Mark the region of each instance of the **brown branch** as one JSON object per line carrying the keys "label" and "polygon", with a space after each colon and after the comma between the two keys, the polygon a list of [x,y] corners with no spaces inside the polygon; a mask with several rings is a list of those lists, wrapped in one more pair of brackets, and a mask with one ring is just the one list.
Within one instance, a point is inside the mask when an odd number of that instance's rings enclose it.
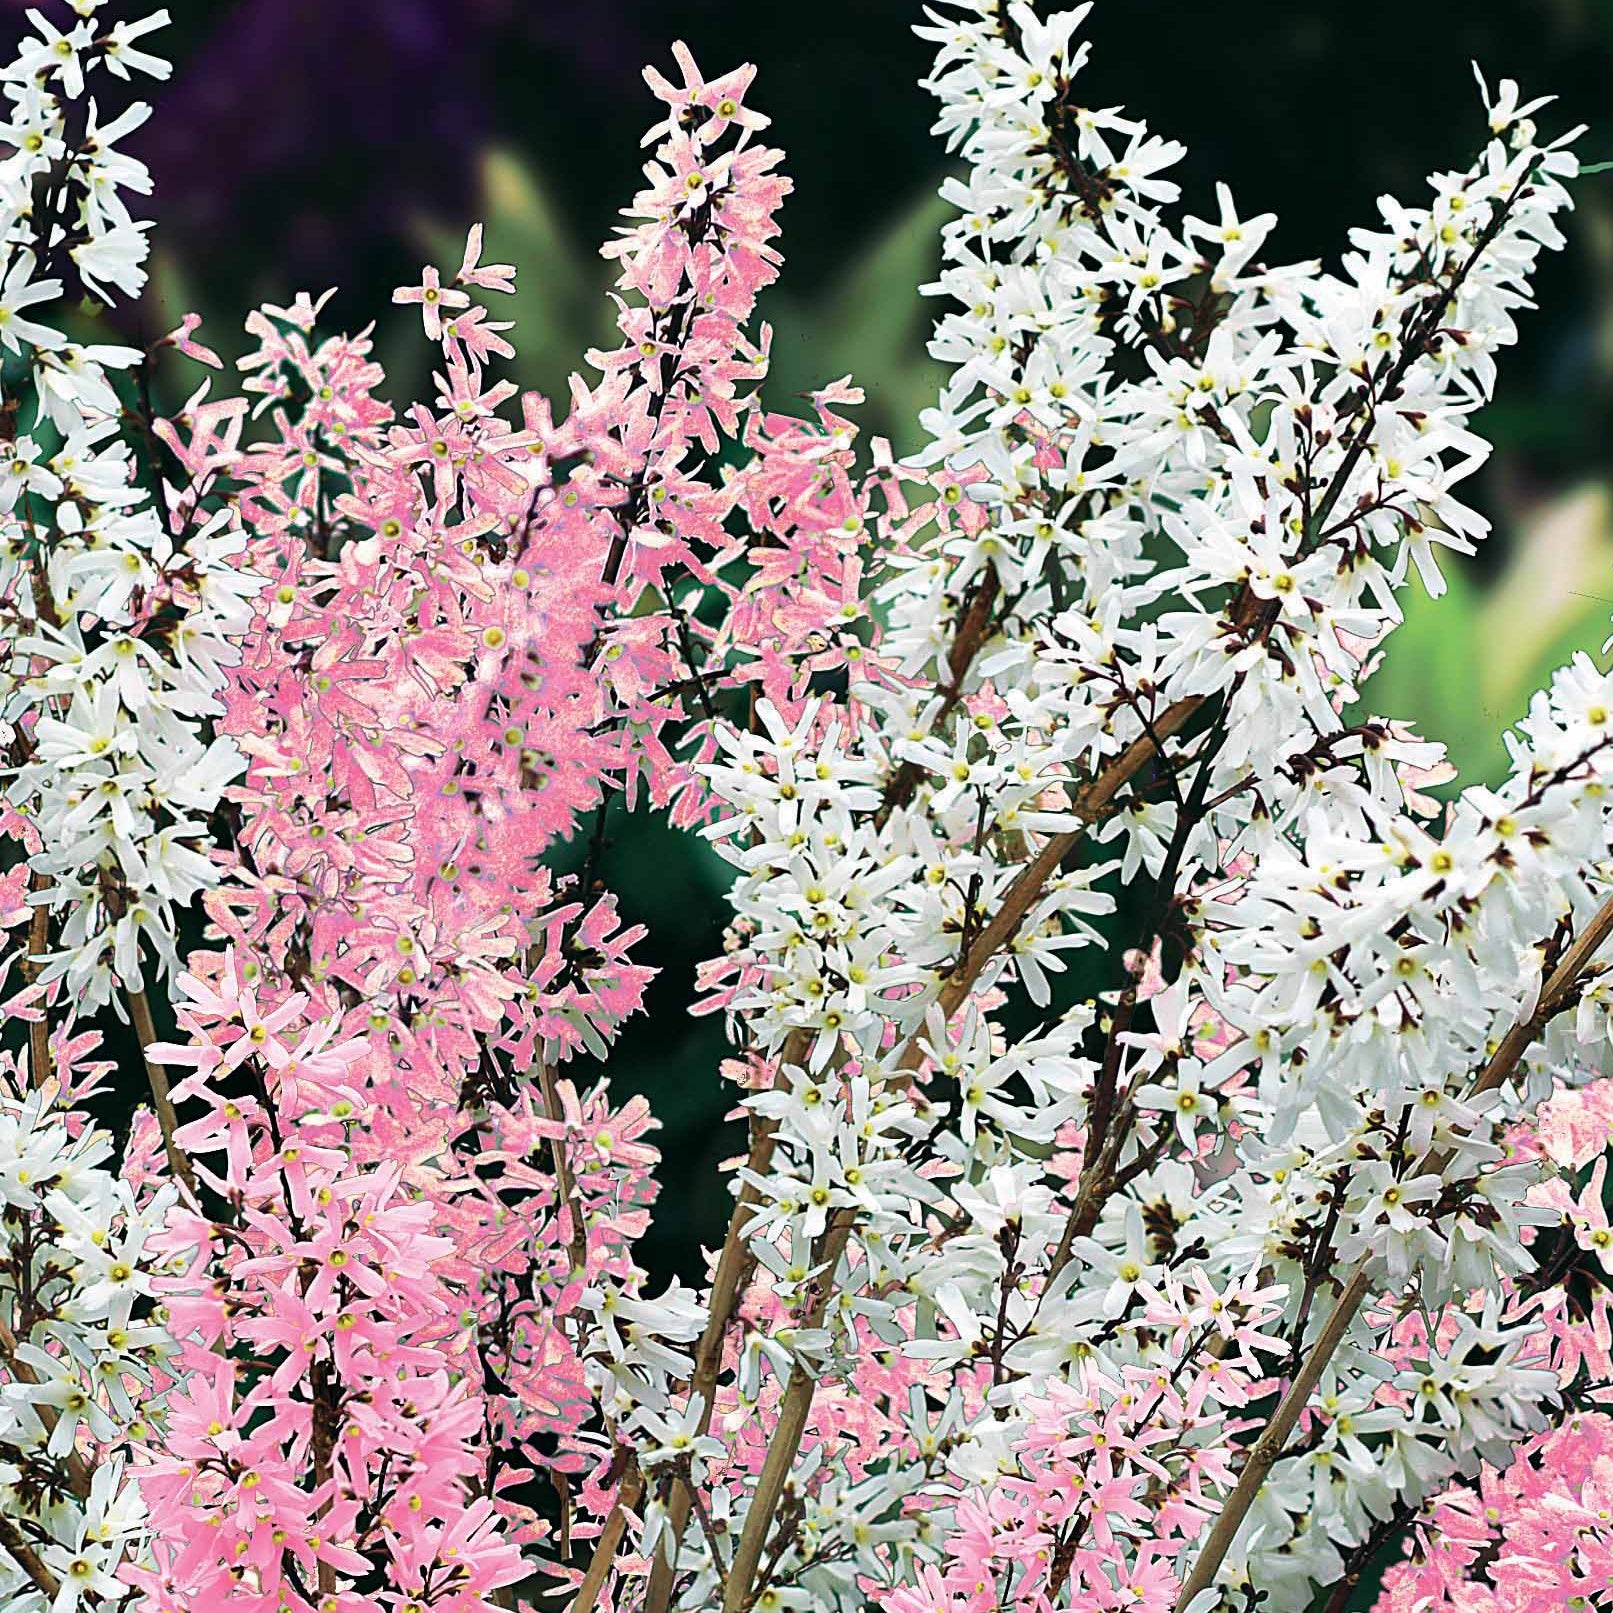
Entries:
{"label": "brown branch", "polygon": [[1090,1234],[1115,1183],[1120,1155],[1131,1133],[1132,1110],[1129,1089],[1115,1113],[1096,1154],[1084,1161],[1076,1195],[1049,1268],[1048,1279],[1049,1284],[1060,1275],[1071,1259],[1075,1240]]}
{"label": "brown branch", "polygon": [[1179,1595],[1175,1613],[1184,1613],[1195,1597],[1212,1583],[1245,1517],[1332,1356],[1371,1287],[1367,1274],[1371,1256],[1361,1262],[1340,1294],[1311,1351],[1258,1440],[1248,1453],[1235,1489],[1225,1504]]}
{"label": "brown branch", "polygon": [[[0,1320],[0,1361],[18,1382],[36,1386],[40,1381],[37,1372],[16,1356],[17,1339],[8,1326]],[[74,1495],[81,1500],[88,1499],[93,1479],[91,1469],[76,1449],[70,1449],[62,1459],[70,1487]],[[48,1438],[54,1431],[60,1417],[55,1407],[42,1403],[31,1403],[45,1430]]]}
{"label": "brown branch", "polygon": [[[996,567],[988,564],[973,592],[960,622],[947,662],[948,682],[941,690],[942,702],[934,720],[938,722],[949,714],[962,699],[963,681],[986,633],[1000,585]],[[883,827],[893,811],[907,805],[927,769],[920,763],[904,760],[890,778],[874,820],[876,827]]]}
{"label": "brown branch", "polygon": [[194,1203],[200,1199],[197,1184],[190,1162],[176,1143],[177,1118],[165,1069],[149,1056],[149,1050],[158,1040],[149,1002],[144,992],[126,988],[126,996],[137,1038],[141,1047],[155,1111],[170,1166]]}
{"label": "brown branch", "polygon": [[[567,1137],[560,1135],[549,1138],[549,1146],[555,1174],[556,1187],[570,1221],[568,1253],[573,1274],[585,1271],[587,1262],[587,1233],[582,1217],[582,1207],[575,1177],[570,1165]],[[553,1073],[546,1059],[540,1054],[535,1068],[548,1119],[563,1124],[563,1112]]]}
{"label": "brown branch", "polygon": [[[1152,725],[1152,732],[1140,735],[1077,794],[1071,810],[1085,822],[1082,828],[1052,836],[1014,882],[995,915],[945,982],[938,999],[944,1018],[950,1020],[967,998],[989,961],[1009,943],[1069,852],[1083,839],[1086,826],[1104,818],[1120,789],[1157,755],[1157,742],[1176,734],[1204,703],[1204,696],[1191,696],[1173,703]],[[909,1040],[898,1062],[899,1074],[889,1083],[894,1089],[904,1087],[924,1057],[917,1034]]]}
{"label": "brown branch", "polygon": [[1499,1045],[1475,1086],[1475,1095],[1496,1088],[1509,1077],[1542,1028],[1566,1003],[1575,992],[1595,955],[1613,932],[1613,897],[1609,897],[1567,950],[1544,986],[1535,1013],[1512,1029]]}
{"label": "brown branch", "polygon": [[[329,1361],[321,1360],[313,1363],[310,1378],[312,1398],[311,1437],[314,1487],[316,1491],[325,1487],[333,1478],[335,1445],[340,1426],[340,1404]],[[321,1556],[316,1559],[317,1586],[322,1595],[329,1595],[336,1590],[335,1567]],[[334,1497],[327,1497],[318,1509],[321,1517],[329,1512]]]}
{"label": "brown branch", "polygon": [[[37,1007],[37,1017],[29,1022],[30,1080],[35,1089],[41,1089],[49,1081],[52,1071],[49,1038],[50,1027],[45,1003],[42,998]],[[40,957],[48,949],[50,916],[48,904],[37,902],[30,920],[26,954],[21,965],[23,975],[30,984],[37,980],[42,968]],[[36,869],[30,875],[30,892],[40,896],[49,886],[49,876]]]}
{"label": "brown branch", "polygon": [[[798,1362],[793,1367],[778,1409],[778,1416],[727,1579],[721,1605],[722,1613],[744,1613],[751,1601],[750,1592],[772,1522],[805,1431],[817,1378],[808,1368]],[[835,1274],[857,1220],[853,1214],[843,1212],[830,1223],[818,1255],[819,1272],[814,1293],[800,1325],[808,1329],[820,1327],[835,1290]]]}
{"label": "brown branch", "polygon": [[623,1479],[615,1502],[601,1532],[588,1568],[567,1613],[592,1613],[625,1532],[628,1512],[637,1504],[643,1490],[643,1477],[635,1465]]}
{"label": "brown branch", "polygon": [[[703,1400],[697,1433],[703,1435],[710,1426],[714,1408],[715,1390],[728,1326],[737,1309],[753,1261],[745,1235],[751,1212],[759,1200],[758,1190],[747,1181],[741,1185],[714,1276],[707,1323],[697,1346],[689,1393]],[[692,1494],[682,1475],[676,1476],[668,1510],[667,1549],[657,1553],[646,1592],[645,1613],[667,1613],[676,1569],[676,1555],[691,1512]],[[765,1175],[770,1165],[776,1138],[776,1122],[757,1119],[745,1168],[757,1176]],[[791,1037],[781,1061],[795,1063],[804,1052],[804,1046],[791,1055],[797,1037]]]}
{"label": "brown branch", "polygon": [[60,1582],[39,1557],[13,1522],[5,1516],[0,1516],[0,1546],[14,1559],[37,1588],[48,1598],[54,1599],[60,1589]]}

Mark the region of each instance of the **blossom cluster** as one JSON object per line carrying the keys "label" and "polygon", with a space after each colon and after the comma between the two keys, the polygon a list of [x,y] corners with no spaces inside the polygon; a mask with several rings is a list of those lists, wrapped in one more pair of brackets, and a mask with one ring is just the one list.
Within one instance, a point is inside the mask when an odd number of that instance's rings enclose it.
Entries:
{"label": "blossom cluster", "polygon": [[[682,108],[623,256],[623,286],[666,322],[667,352],[652,354],[642,311],[623,303],[623,350],[592,356],[606,379],[595,395],[578,380],[565,421],[529,392],[517,426],[500,412],[517,390],[488,371],[514,351],[477,295],[511,290],[513,267],[482,264],[478,229],[455,275],[430,267],[395,300],[416,307],[442,358],[435,401],[395,412],[366,338],[316,335],[323,298],[257,311],[241,394],[215,399],[206,380],[172,419],[132,411],[163,484],[168,526],[227,533],[246,610],[206,665],[216,698],[197,708],[232,776],[206,899],[211,942],[178,978],[179,1042],[157,1042],[136,957],[119,951],[102,972],[134,1008],[167,1154],[156,1159],[150,1123],[137,1124],[125,1171],[148,1188],[169,1169],[186,1190],[165,1235],[164,1317],[178,1344],[173,1373],[154,1389],[137,1457],[153,1527],[124,1577],[161,1606],[252,1599],[268,1606],[485,1605],[516,1577],[511,1550],[553,1532],[532,1503],[540,1472],[562,1489],[591,1469],[602,1446],[590,1386],[608,1379],[609,1342],[643,1282],[629,1251],[652,1196],[647,1108],[558,1078],[569,1057],[601,1054],[648,979],[593,873],[557,884],[543,854],[616,790],[702,810],[693,771],[667,748],[709,721],[715,692],[759,677],[782,690],[839,661],[822,630],[850,619],[842,575],[862,530],[841,387],[825,389],[812,423],[770,415],[733,391],[758,365],[744,322],[770,267],[775,153],[749,149],[743,72],[714,86],[707,126],[685,139]],[[719,635],[693,626],[678,586],[748,571]],[[703,479],[683,461],[730,439],[755,455],[742,477]],[[68,1013],[53,970],[14,1001],[43,1025]],[[741,506],[763,538],[753,565],[720,524]],[[165,344],[217,369],[190,316]],[[710,553],[664,541],[683,519]]]}
{"label": "blossom cluster", "polygon": [[0,182],[0,352],[8,392],[0,453],[0,589],[7,627],[0,688],[9,767],[8,799],[36,828],[41,843],[29,847],[44,931],[32,944],[44,982],[57,978],[92,1008],[111,997],[115,980],[138,992],[152,963],[163,973],[175,966],[178,913],[214,881],[208,821],[240,766],[234,746],[208,733],[248,610],[251,586],[238,567],[241,537],[225,520],[175,521],[150,427],[130,438],[120,427],[132,391],[138,410],[150,350],[74,336],[61,313],[75,300],[136,296],[144,285],[149,224],[132,218],[127,199],[152,189],[145,165],[116,148],[145,122],[151,108],[137,101],[109,118],[90,90],[105,75],[166,77],[168,67],[140,43],[167,15],[106,23],[99,4],[80,4],[67,31],[32,11],[32,32],[0,75],[10,111],[0,133],[7,147]]}
{"label": "blossom cluster", "polygon": [[[1545,1609],[1562,1579],[1605,1580],[1613,1238],[1604,1191],[1612,1126],[1613,679],[1576,655],[1508,736],[1508,777],[1440,799],[1442,747],[1361,706],[1408,582],[1486,536],[1460,492],[1488,451],[1474,424],[1571,199],[1572,136],[1543,142],[1516,84],[1488,92],[1479,155],[1352,236],[1338,268],[1267,263],[1274,216],[1179,211],[1178,146],[1121,111],[1080,105],[1086,11],[954,0],[924,14],[941,135],[957,155],[932,351],[950,373],[911,462],[858,442],[849,376],[788,415],[762,403],[783,179],[745,68],[708,80],[680,44],[677,83],[654,70],[645,183],[611,244],[618,335],[556,401],[522,389],[502,297],[517,266],[484,262],[483,234],[394,294],[433,349],[432,397],[393,400],[370,338],[326,329],[327,293],[253,311],[238,386],[210,374],[169,414],[154,392],[181,364],[223,369],[192,316],[143,349],[103,340],[111,317],[70,306],[139,294],[147,233],[119,199],[149,184],[86,86],[167,68],[141,44],[164,17],[108,23],[90,0],[65,30],[38,13],[3,80],[0,563],[6,1015],[23,1031],[0,1075],[0,1591],[23,1613],[125,1604],[146,1613],[470,1613],[567,1598],[574,1613],[1312,1609],[1405,1540],[1383,1605]],[[722,1015],[744,1145],[722,1246],[659,1293],[636,1249],[655,1207],[654,1094],[621,1100],[601,1071],[648,988],[629,891],[611,890],[611,811],[661,811],[731,866],[731,923],[692,1009]],[[131,1020],[151,1102],[113,1139],[97,1120],[101,1010]]]}
{"label": "blossom cluster", "polygon": [[362,1043],[336,1040],[331,1021],[307,1027],[295,993],[267,1013],[226,954],[214,982],[181,976],[183,1046],[156,1045],[152,1056],[192,1069],[176,1093],[204,1099],[209,1112],[180,1132],[202,1180],[230,1204],[223,1217],[171,1216],[165,1235],[175,1249],[163,1285],[165,1321],[180,1345],[160,1431],[143,1464],[139,1487],[151,1514],[152,1540],[131,1578],[162,1603],[280,1607],[292,1592],[307,1606],[343,1586],[342,1607],[380,1609],[366,1582],[424,1608],[481,1609],[491,1591],[522,1576],[520,1553],[502,1533],[490,1498],[465,1495],[480,1460],[476,1437],[487,1415],[463,1377],[446,1372],[442,1342],[465,1327],[464,1292],[445,1270],[453,1242],[433,1233],[431,1199],[408,1193],[397,1160],[364,1168],[347,1144],[346,1131],[363,1123],[368,1103]]}
{"label": "blossom cluster", "polygon": [[113,1064],[93,1058],[98,1038],[92,1033],[53,1038],[55,1077],[44,1089],[31,1086],[25,1061],[10,1053],[0,1069],[0,1600],[16,1613],[39,1613],[89,1597],[121,1597],[120,1570],[144,1539],[147,1521],[142,1497],[125,1479],[129,1444],[144,1435],[144,1401],[171,1369],[173,1341],[159,1320],[154,1292],[161,1279],[160,1238],[175,1197],[171,1185],[141,1199],[113,1168],[114,1140],[106,1130],[86,1123],[83,1107]]}
{"label": "blossom cluster", "polygon": [[[1606,932],[1605,682],[1585,660],[1565,670],[1518,731],[1508,785],[1464,794],[1439,826],[1416,784],[1438,770],[1440,748],[1352,708],[1412,569],[1437,593],[1436,544],[1466,550],[1485,530],[1455,491],[1484,455],[1467,419],[1488,394],[1539,250],[1556,245],[1574,164],[1563,143],[1539,146],[1511,85],[1487,103],[1492,139],[1469,170],[1436,177],[1426,206],[1385,205],[1382,230],[1356,230],[1342,275],[1259,257],[1275,219],[1242,217],[1223,188],[1216,218],[1168,223],[1178,148],[1121,114],[1074,103],[1082,9],[1043,19],[1026,6],[979,4],[933,23],[942,129],[968,159],[937,292],[957,301],[932,344],[956,375],[929,417],[924,501],[888,512],[869,585],[885,611],[880,675],[854,681],[847,700],[759,706],[707,773],[729,812],[710,831],[738,871],[734,946],[706,977],[754,1060],[739,1067],[753,1124],[734,1226],[775,1297],[726,1347],[733,1377],[693,1378],[692,1431],[766,1429],[698,1470],[708,1514],[728,1518],[726,1552],[654,1450],[660,1499],[681,1538],[675,1572],[651,1569],[649,1606],[857,1605],[886,1584],[888,1605],[1185,1605],[1257,1589],[1271,1606],[1307,1607],[1401,1509],[1539,1425],[1558,1377],[1510,1306],[1545,1212],[1500,1137],[1559,1072],[1605,1074],[1606,1025],[1584,973]],[[1188,1473],[1157,1465],[1143,1523],[1093,1547],[1082,1524],[1060,1534],[1004,1474],[1024,1471],[1012,1409],[1089,1372],[1117,1388],[1170,1362],[1159,1324],[1177,1284],[1225,1315],[1233,1294],[1272,1309],[1273,1360],[1240,1390],[1265,1415],[1216,1435]],[[876,1339],[934,1396],[937,1362],[951,1375],[945,1472],[914,1436],[900,1382],[884,1395],[887,1461],[852,1501],[839,1487],[838,1385],[859,1386]],[[1072,1004],[1059,988],[1071,951],[1105,944],[1117,876],[1149,890],[1147,927],[1108,994]],[[1114,1459],[1174,1441],[1171,1405],[1134,1394],[1142,1421]],[[736,1300],[718,1263],[706,1338],[720,1340]],[[1007,1512],[1014,1530],[1003,1573],[979,1517]],[[1447,1309],[1441,1326],[1407,1331],[1402,1299]],[[934,1569],[933,1519],[969,1518]],[[1199,1510],[1172,1550],[1164,1496]],[[1044,1023],[1013,1035],[1006,1010],[1021,999]],[[832,1524],[797,1499],[835,1492]]]}

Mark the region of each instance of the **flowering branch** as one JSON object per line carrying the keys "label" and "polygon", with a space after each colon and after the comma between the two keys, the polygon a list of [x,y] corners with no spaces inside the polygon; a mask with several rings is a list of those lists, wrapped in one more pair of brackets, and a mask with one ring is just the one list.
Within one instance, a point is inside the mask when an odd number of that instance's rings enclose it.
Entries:
{"label": "flowering branch", "polygon": [[60,1591],[60,1583],[34,1550],[15,1524],[6,1518],[0,1517],[0,1545],[22,1569],[34,1586],[48,1598],[55,1599]]}
{"label": "flowering branch", "polygon": [[[1248,1513],[1357,1312],[1373,1290],[1376,1261],[1369,1256],[1353,1270],[1276,1409],[1245,1458],[1235,1490],[1228,1497],[1200,1551],[1177,1601],[1177,1613],[1186,1613],[1198,1595],[1210,1587]],[[1522,1058],[1554,1016],[1572,1006],[1587,970],[1613,931],[1613,898],[1608,898],[1574,940],[1547,981],[1534,1012],[1510,1030],[1471,1087],[1472,1097],[1493,1091],[1509,1080]],[[1423,1165],[1437,1173],[1450,1163],[1450,1154],[1431,1156]]]}

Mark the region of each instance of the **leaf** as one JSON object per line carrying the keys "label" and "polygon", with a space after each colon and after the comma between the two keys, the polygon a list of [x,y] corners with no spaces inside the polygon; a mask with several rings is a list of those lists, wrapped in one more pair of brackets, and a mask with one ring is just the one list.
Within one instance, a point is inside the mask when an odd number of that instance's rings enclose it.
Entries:
{"label": "leaf", "polygon": [[953,210],[928,190],[900,212],[826,292],[809,305],[787,294],[770,293],[765,311],[775,327],[774,359],[770,374],[770,395],[803,391],[846,373],[865,391],[868,402],[857,416],[866,431],[888,436],[899,452],[912,449],[921,440],[916,421],[920,410],[932,406],[947,373],[929,357],[924,348],[934,305],[915,288],[934,278],[939,261],[939,228]]}
{"label": "leaf", "polygon": [[1477,560],[1451,560],[1444,567],[1450,590],[1445,599],[1434,603],[1414,581],[1399,595],[1407,620],[1388,642],[1385,666],[1366,684],[1362,703],[1376,714],[1409,720],[1425,737],[1444,741],[1465,782],[1497,782],[1508,766],[1501,732],[1525,713],[1529,699],[1575,651],[1586,650],[1599,660],[1613,603],[1613,491],[1597,483],[1547,504],[1520,532],[1513,558],[1500,576],[1486,587]]}

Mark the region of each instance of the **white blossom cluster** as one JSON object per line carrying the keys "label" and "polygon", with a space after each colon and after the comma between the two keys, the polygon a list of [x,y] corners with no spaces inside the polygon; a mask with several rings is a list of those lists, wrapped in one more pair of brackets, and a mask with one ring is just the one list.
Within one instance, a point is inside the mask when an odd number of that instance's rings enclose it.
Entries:
{"label": "white blossom cluster", "polygon": [[207,732],[238,637],[248,622],[251,584],[232,563],[244,541],[225,524],[171,508],[148,418],[126,435],[121,421],[145,355],[135,347],[76,339],[75,302],[136,295],[144,283],[148,225],[130,216],[127,198],[151,190],[146,167],[117,148],[150,114],[139,102],[109,118],[91,92],[96,82],[169,72],[141,43],[167,13],[114,23],[99,0],[78,0],[65,30],[31,11],[32,32],[0,77],[9,108],[0,130],[0,348],[6,403],[0,427],[0,607],[7,613],[10,660],[0,670],[0,712],[12,775],[8,797],[37,827],[36,894],[58,925],[43,978],[59,979],[90,1008],[108,1000],[116,982],[138,991],[151,961],[172,968],[176,913],[213,880],[206,820],[241,767],[233,746]]}
{"label": "white blossom cluster", "polygon": [[[840,747],[834,726],[814,738],[820,707],[811,704],[791,730],[767,701],[758,704],[759,735],[725,730],[720,740],[732,760],[709,769],[714,788],[738,808],[710,833],[743,874],[731,897],[736,912],[755,929],[749,945],[770,958],[769,989],[749,1001],[750,1028],[760,1050],[774,1053],[797,1031],[811,1039],[806,1065],[816,1073],[848,1038],[868,1057],[878,1057],[883,1031],[895,1015],[912,1027],[923,1019],[927,999],[902,994],[943,974],[957,951],[971,885],[975,910],[992,911],[1016,876],[1014,865],[989,853],[992,836],[1079,828],[1075,814],[1041,803],[1056,766],[1048,748],[1025,736],[999,738],[966,721],[950,748],[925,740],[898,740],[891,753],[933,769],[937,786],[923,817],[879,822],[881,764]],[[1088,919],[1112,910],[1113,898],[1090,887],[1109,869],[1101,865],[1050,881],[1023,927],[1015,961],[1038,1001],[1049,1001],[1046,975],[1062,970],[1059,953],[1098,939]],[[982,826],[978,801],[992,804]]]}
{"label": "white blossom cluster", "polygon": [[[954,375],[926,422],[943,517],[927,542],[879,556],[885,676],[851,691],[862,725],[829,698],[724,734],[710,782],[731,811],[712,835],[736,870],[733,1016],[749,1050],[780,1062],[772,1087],[755,1095],[744,1236],[782,1312],[745,1330],[736,1377],[741,1409],[855,1385],[870,1335],[942,1367],[990,1360],[995,1384],[977,1413],[960,1393],[914,1410],[916,1462],[892,1459],[853,1486],[815,1487],[824,1452],[807,1442],[792,1466],[792,1534],[765,1531],[773,1605],[849,1609],[926,1561],[956,1484],[990,1481],[1027,1397],[1052,1380],[1161,1363],[1160,1318],[1263,1317],[1280,1359],[1303,1360],[1352,1270],[1403,1307],[1355,1311],[1316,1388],[1304,1448],[1282,1456],[1215,1577],[1226,1596],[1253,1585],[1272,1613],[1305,1608],[1391,1511],[1539,1425],[1556,1379],[1528,1364],[1524,1330],[1501,1321],[1500,1284],[1523,1266],[1534,1170],[1507,1162],[1501,1130],[1558,1077],[1612,1070],[1604,988],[1544,998],[1545,983],[1613,891],[1608,812],[1613,685],[1582,658],[1562,672],[1510,740],[1515,767],[1500,790],[1467,789],[1444,816],[1415,789],[1443,754],[1396,723],[1351,709],[1411,572],[1439,593],[1438,548],[1469,552],[1486,525],[1457,495],[1488,449],[1472,429],[1541,251],[1560,245],[1573,136],[1543,146],[1514,83],[1485,98],[1490,138],[1470,168],[1435,175],[1420,205],[1383,201],[1381,227],[1354,230],[1339,269],[1265,264],[1274,216],[1244,217],[1223,185],[1213,217],[1174,216],[1176,146],[1122,113],[1077,104],[1082,8],[1044,17],[1018,0],[948,0],[918,31],[937,45],[938,128],[965,159],[936,292],[953,300],[931,347]],[[1117,881],[1143,890],[1150,924],[1095,998],[1065,982],[1075,953],[1109,945]],[[1461,1312],[1385,1396],[1379,1344],[1405,1306]],[[728,1605],[707,1531],[690,1523],[679,1543],[679,1606]],[[712,1495],[729,1541],[742,1540],[765,1473]],[[690,1398],[668,1424],[694,1440],[708,1408]],[[1488,1065],[1516,1030],[1528,1055],[1492,1078]],[[1030,1034],[1010,1033],[1010,1002],[1041,1016]]]}
{"label": "white blossom cluster", "polygon": [[[118,1446],[139,1429],[137,1406],[173,1346],[152,1318],[151,1285],[160,1260],[146,1249],[147,1239],[162,1227],[175,1195],[170,1186],[140,1202],[113,1169],[111,1136],[71,1118],[45,1092],[28,1090],[22,1075],[10,1071],[0,1091],[0,1520],[0,1605],[10,1613],[59,1613],[84,1601],[118,1604],[129,1591],[115,1576],[122,1560],[139,1547],[145,1517],[136,1486],[126,1479]],[[15,1552],[19,1542],[44,1572],[27,1572]],[[42,1583],[59,1587],[48,1597]]]}
{"label": "white blossom cluster", "polygon": [[[1525,1257],[1508,1224],[1491,1221],[1499,1197],[1521,1202],[1528,1171],[1494,1167],[1484,1110],[1517,1113],[1522,1097],[1544,1098],[1563,1072],[1607,1073],[1609,1022],[1603,1012],[1554,1019],[1527,1061],[1528,1082],[1469,1098],[1451,1083],[1484,1065],[1511,1024],[1538,1008],[1546,960],[1542,940],[1582,929],[1606,899],[1613,873],[1609,788],[1613,783],[1613,682],[1582,655],[1556,675],[1511,738],[1514,770],[1499,791],[1471,787],[1456,800],[1437,839],[1412,817],[1364,804],[1360,814],[1308,812],[1295,839],[1277,836],[1256,860],[1238,900],[1204,911],[1204,993],[1230,1023],[1259,1028],[1204,1063],[1196,1078],[1217,1088],[1235,1071],[1252,1070],[1264,1157],[1249,1144],[1250,1161],[1284,1160],[1286,1195],[1320,1190],[1346,1160],[1349,1164],[1349,1194],[1341,1204],[1339,1248],[1347,1260],[1371,1251],[1393,1283],[1416,1277],[1430,1302],[1452,1298]],[[1444,1159],[1441,1169],[1408,1173],[1430,1154]],[[1469,1215],[1460,1194],[1478,1194]]]}

